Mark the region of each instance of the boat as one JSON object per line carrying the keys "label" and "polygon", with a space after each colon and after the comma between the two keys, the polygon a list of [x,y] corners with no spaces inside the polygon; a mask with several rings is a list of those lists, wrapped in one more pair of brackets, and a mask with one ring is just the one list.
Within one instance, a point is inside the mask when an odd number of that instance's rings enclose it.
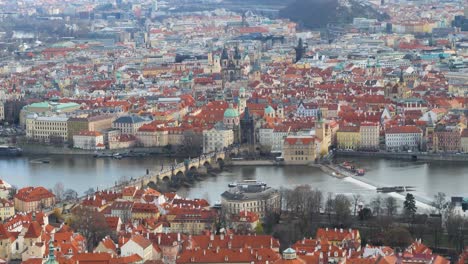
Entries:
{"label": "boat", "polygon": [[49,164],[50,162],[50,160],[46,159],[34,159],[36,160],[31,160],[30,163],[39,164]]}
{"label": "boat", "polygon": [[391,187],[383,187],[377,188],[377,192],[386,193],[396,192],[398,193],[405,192],[409,192],[414,191],[414,187],[412,186],[395,186]]}
{"label": "boat", "polygon": [[18,156],[22,155],[22,151],[23,152],[21,148],[8,146],[0,146],[0,156]]}
{"label": "boat", "polygon": [[365,174],[365,170],[360,168],[356,170],[356,175],[359,176],[363,176]]}

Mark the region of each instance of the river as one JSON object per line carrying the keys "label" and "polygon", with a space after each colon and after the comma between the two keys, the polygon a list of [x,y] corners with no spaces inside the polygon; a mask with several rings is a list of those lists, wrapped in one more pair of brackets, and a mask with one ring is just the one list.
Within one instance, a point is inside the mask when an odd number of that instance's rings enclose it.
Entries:
{"label": "river", "polygon": [[[468,163],[451,163],[445,162],[429,163],[398,160],[346,158],[366,170],[366,176],[349,179],[341,180],[326,174],[317,168],[304,166],[282,167],[271,166],[255,167],[231,167],[214,177],[208,177],[202,181],[195,182],[191,188],[182,188],[177,192],[181,195],[192,198],[205,198],[212,202],[219,201],[220,195],[227,187],[228,183],[250,179],[255,179],[263,181],[274,187],[292,187],[303,184],[307,184],[326,192],[349,194],[356,193],[369,197],[375,194],[375,187],[384,186],[406,185],[415,187],[415,195],[423,199],[431,199],[434,193],[441,191],[450,196],[460,195],[468,197]],[[6,158],[0,158],[0,178],[19,187],[41,185],[51,189],[57,182],[62,182],[66,188],[73,188],[81,194],[91,187],[100,189],[111,186],[120,179],[140,177],[146,173],[146,169],[159,169],[164,164],[174,163],[174,159],[163,158],[151,156],[140,158],[127,158],[119,160],[106,158],[95,158],[88,156],[22,156],[24,157]],[[46,158],[51,163],[34,163],[39,158]],[[338,159],[339,163],[344,160]]]}

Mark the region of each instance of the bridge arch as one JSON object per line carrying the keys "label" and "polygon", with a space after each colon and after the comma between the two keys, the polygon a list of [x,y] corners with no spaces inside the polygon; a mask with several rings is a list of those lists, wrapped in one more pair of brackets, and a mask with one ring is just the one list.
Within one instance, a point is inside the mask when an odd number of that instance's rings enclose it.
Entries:
{"label": "bridge arch", "polygon": [[162,179],[163,182],[169,182],[170,181],[170,177],[166,175],[166,177],[165,175]]}

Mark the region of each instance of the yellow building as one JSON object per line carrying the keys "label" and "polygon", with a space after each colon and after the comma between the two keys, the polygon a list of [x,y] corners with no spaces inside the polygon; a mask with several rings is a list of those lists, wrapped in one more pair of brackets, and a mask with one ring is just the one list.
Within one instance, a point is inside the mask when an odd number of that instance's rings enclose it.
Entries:
{"label": "yellow building", "polygon": [[152,218],[158,218],[160,213],[156,205],[149,203],[134,203],[133,207],[132,208],[132,219],[134,220],[138,220]]}
{"label": "yellow building", "polygon": [[320,141],[317,137],[309,136],[289,136],[285,138],[283,146],[283,153],[284,163],[289,164],[304,165],[313,162],[320,156],[321,146]]}
{"label": "yellow building", "polygon": [[361,136],[360,135],[360,128],[357,126],[349,126],[345,127],[340,127],[338,131],[337,132],[337,147],[340,149],[353,149],[353,150],[357,149],[360,145]]}
{"label": "yellow building", "polygon": [[461,137],[461,148],[462,152],[467,153],[468,153],[468,129],[465,128],[462,132]]}
{"label": "yellow building", "polygon": [[3,221],[8,218],[15,215],[15,212],[14,203],[5,199],[0,199],[0,221]]}
{"label": "yellow building", "polygon": [[63,143],[68,141],[68,118],[64,116],[40,116],[34,115],[32,116],[28,116],[26,120],[26,134],[27,138],[37,141],[41,142],[50,143]]}

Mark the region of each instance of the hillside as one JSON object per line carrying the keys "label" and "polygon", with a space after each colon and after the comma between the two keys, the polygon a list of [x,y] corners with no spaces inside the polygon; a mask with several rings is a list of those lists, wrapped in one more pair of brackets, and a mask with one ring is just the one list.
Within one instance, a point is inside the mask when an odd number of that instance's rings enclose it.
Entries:
{"label": "hillside", "polygon": [[355,17],[375,18],[380,20],[388,18],[386,14],[381,14],[370,6],[360,4],[360,3],[351,0],[349,6],[343,6],[339,4],[338,0],[297,0],[280,11],[280,17],[288,18],[298,23],[307,28],[317,29],[326,27],[327,24],[332,23],[338,24],[351,23]]}

